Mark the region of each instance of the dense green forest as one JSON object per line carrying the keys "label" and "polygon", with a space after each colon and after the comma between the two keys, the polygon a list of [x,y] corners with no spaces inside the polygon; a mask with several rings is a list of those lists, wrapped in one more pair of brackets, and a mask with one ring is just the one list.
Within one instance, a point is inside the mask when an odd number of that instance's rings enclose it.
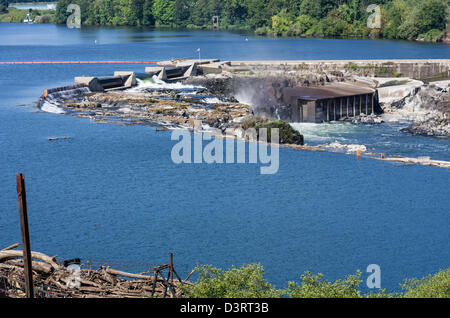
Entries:
{"label": "dense green forest", "polygon": [[[162,26],[207,29],[213,28],[213,16],[219,16],[219,29],[253,31],[260,35],[291,36],[368,36],[401,39],[429,38],[434,39],[441,37],[447,27],[448,11],[450,0],[274,0],[94,0],[60,0],[57,9],[57,23],[65,23],[67,17],[66,8],[69,3],[76,3],[80,5],[82,14],[82,23],[94,25]],[[376,29],[367,27],[367,21],[372,13],[367,11],[368,6],[373,3],[380,4],[381,28]]]}
{"label": "dense green forest", "polygon": [[[83,24],[90,25],[178,27],[193,29],[213,29],[213,16],[219,16],[219,30],[245,30],[260,35],[283,36],[336,36],[379,37],[393,39],[414,39],[437,40],[443,38],[448,27],[450,0],[59,0],[56,13],[56,23],[64,24],[70,14],[65,11],[70,3],[80,4]],[[374,3],[379,5],[381,28],[369,28],[366,23],[375,11],[368,11],[368,6]],[[0,0],[0,11],[5,11],[5,4],[9,0]]]}

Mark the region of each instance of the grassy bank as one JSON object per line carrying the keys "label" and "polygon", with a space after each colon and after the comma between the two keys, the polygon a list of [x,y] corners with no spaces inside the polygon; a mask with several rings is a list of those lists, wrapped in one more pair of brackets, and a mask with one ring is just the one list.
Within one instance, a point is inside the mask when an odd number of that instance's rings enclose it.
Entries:
{"label": "grassy bank", "polygon": [[394,293],[389,293],[385,290],[381,290],[368,294],[362,294],[359,287],[363,284],[362,275],[360,271],[343,279],[332,282],[325,280],[322,274],[315,275],[309,272],[300,276],[300,283],[290,281],[285,289],[277,289],[265,280],[263,266],[256,264],[251,265],[245,265],[240,268],[234,267],[227,271],[209,266],[196,267],[196,271],[199,275],[197,282],[192,286],[185,286],[184,291],[188,297],[193,298],[277,298],[281,297],[296,298],[450,298],[450,268],[421,279],[406,279],[402,285],[402,292]]}
{"label": "grassy bank", "polygon": [[[0,22],[9,23],[19,23],[23,22],[27,15],[28,10],[22,10],[15,8],[9,7],[6,13],[0,14]],[[35,23],[56,23],[55,16],[55,11],[49,10],[30,10],[30,15]]]}

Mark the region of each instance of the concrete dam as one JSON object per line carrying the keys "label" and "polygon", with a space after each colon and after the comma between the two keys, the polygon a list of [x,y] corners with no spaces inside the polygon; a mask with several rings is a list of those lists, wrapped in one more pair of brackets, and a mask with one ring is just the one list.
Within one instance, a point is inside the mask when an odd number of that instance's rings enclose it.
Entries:
{"label": "concrete dam", "polygon": [[[255,115],[292,122],[319,123],[350,119],[360,116],[378,115],[383,112],[379,102],[379,91],[380,85],[366,82],[363,78],[384,78],[393,78],[395,83],[397,78],[405,77],[426,81],[441,77],[450,78],[450,60],[382,60],[308,61],[304,60],[276,61],[221,61],[216,59],[192,60],[181,59],[157,62],[157,66],[148,67],[144,70],[150,78],[155,76],[160,80],[168,82],[184,81],[188,82],[193,81],[213,89],[218,88],[218,92],[226,96],[236,96],[247,89],[247,94],[253,94],[250,99]],[[75,86],[86,86],[93,92],[105,92],[130,88],[138,84],[134,72],[115,72],[113,76],[103,77],[75,77]],[[212,81],[212,86],[207,85]]]}

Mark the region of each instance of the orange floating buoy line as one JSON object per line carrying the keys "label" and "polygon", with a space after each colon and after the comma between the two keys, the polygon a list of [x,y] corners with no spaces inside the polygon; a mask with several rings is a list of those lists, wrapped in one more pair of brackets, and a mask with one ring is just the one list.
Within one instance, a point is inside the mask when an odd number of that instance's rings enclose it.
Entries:
{"label": "orange floating buoy line", "polygon": [[0,62],[0,65],[23,65],[44,64],[157,64],[157,62],[151,61],[42,61],[30,62],[26,61],[28,62]]}

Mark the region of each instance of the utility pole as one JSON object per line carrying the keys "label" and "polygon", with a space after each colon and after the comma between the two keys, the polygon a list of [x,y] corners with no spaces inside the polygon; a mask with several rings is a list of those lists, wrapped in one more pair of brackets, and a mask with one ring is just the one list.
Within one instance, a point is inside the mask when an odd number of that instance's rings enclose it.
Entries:
{"label": "utility pole", "polygon": [[16,176],[20,218],[21,232],[23,253],[26,295],[27,298],[34,298],[32,264],[32,258],[31,254],[30,241],[28,221],[28,216],[26,196],[25,180],[23,174],[18,174]]}

